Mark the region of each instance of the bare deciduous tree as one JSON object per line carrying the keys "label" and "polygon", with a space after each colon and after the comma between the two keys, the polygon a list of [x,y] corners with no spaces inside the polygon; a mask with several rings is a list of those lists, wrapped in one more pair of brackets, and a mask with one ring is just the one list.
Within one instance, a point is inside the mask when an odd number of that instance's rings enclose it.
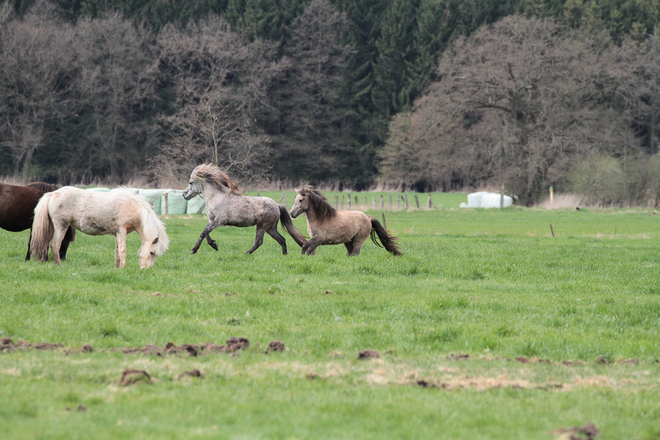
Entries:
{"label": "bare deciduous tree", "polygon": [[440,81],[432,85],[428,93],[417,102],[411,116],[396,118],[391,127],[391,137],[382,153],[384,178],[401,179],[408,170],[396,161],[401,154],[415,155],[420,151],[421,167],[417,179],[427,184],[445,187],[479,185],[503,186],[526,204],[534,201],[550,186],[564,183],[571,162],[595,152],[621,158],[640,150],[631,128],[632,122],[630,110],[635,96],[634,66],[639,54],[626,45],[617,48],[605,37],[591,37],[562,33],[552,21],[509,17],[491,26],[483,28],[470,38],[461,38],[446,52],[439,65]]}
{"label": "bare deciduous tree", "polygon": [[0,23],[0,52],[2,59],[0,64],[0,136],[2,147],[8,149],[13,160],[13,172],[16,177],[21,176],[24,181],[30,179],[30,167],[34,153],[44,145],[44,137],[48,136],[46,123],[49,119],[61,117],[66,111],[66,96],[70,93],[72,86],[72,67],[77,56],[73,47],[75,33],[70,25],[58,21],[51,5],[45,2],[37,2],[23,20],[12,19],[10,2],[5,2],[0,8]]}
{"label": "bare deciduous tree", "polygon": [[159,128],[164,134],[160,152],[152,163],[153,173],[170,180],[186,179],[193,168],[203,162],[212,162],[232,172],[242,178],[244,182],[268,172],[269,140],[256,125],[257,108],[269,105],[266,93],[268,85],[281,71],[280,64],[274,61],[274,51],[266,43],[258,42],[251,44],[237,34],[231,32],[227,23],[219,17],[211,17],[198,24],[192,24],[185,30],[171,25],[166,27],[158,37],[161,71],[168,76],[174,87],[175,96],[173,114],[161,119]]}

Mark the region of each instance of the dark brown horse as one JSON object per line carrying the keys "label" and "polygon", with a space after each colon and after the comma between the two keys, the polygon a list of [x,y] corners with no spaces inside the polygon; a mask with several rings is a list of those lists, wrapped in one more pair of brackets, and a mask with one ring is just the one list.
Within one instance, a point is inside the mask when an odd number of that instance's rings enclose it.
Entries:
{"label": "dark brown horse", "polygon": [[[34,216],[34,210],[39,200],[43,194],[57,189],[56,185],[40,182],[20,186],[0,183],[0,228],[13,232],[19,232],[30,228],[30,239],[28,242],[28,249],[25,261],[29,260],[31,255],[30,246],[30,242],[32,235],[32,227]],[[61,259],[65,259],[68,246],[70,242],[75,240],[75,232],[73,228],[69,227],[67,231],[59,253]]]}
{"label": "dark brown horse", "polygon": [[[372,240],[378,247],[384,247],[387,251],[396,256],[402,255],[395,241],[396,237],[391,236],[377,220],[360,211],[337,211],[329,204],[326,197],[309,185],[299,189],[293,206],[290,211],[290,217],[295,218],[304,212],[307,219],[308,229],[311,239],[302,245],[302,255],[313,255],[317,246],[329,244],[345,244],[348,256],[359,255],[363,244],[370,235]],[[377,241],[377,237],[382,244]]]}

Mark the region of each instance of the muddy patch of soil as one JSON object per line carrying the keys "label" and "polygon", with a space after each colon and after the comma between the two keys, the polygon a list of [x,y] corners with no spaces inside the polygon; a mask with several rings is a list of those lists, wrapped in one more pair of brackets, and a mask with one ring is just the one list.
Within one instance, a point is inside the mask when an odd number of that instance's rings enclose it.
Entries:
{"label": "muddy patch of soil", "polygon": [[560,440],[592,440],[596,438],[600,431],[592,422],[589,422],[584,425],[580,427],[575,426],[570,428],[565,428],[552,431],[552,434],[558,435]]}
{"label": "muddy patch of soil", "polygon": [[0,352],[11,352],[15,350],[25,350],[29,349],[46,350],[54,350],[65,347],[61,344],[56,344],[44,342],[36,343],[31,343],[22,339],[19,340],[18,343],[14,343],[10,338],[2,338],[0,341]]}
{"label": "muddy patch of soil", "polygon": [[133,385],[137,385],[143,383],[151,384],[152,382],[151,376],[144,370],[127,369],[122,372],[122,376],[119,382],[119,385],[124,386]]}
{"label": "muddy patch of soil", "polygon": [[365,359],[378,358],[380,357],[380,353],[378,351],[374,350],[363,350],[358,353],[358,359],[363,360]]}
{"label": "muddy patch of soil", "polygon": [[180,379],[186,377],[196,378],[200,378],[200,379],[204,377],[201,372],[197,369],[192,369],[194,370],[185,371],[175,376],[176,379]]}
{"label": "muddy patch of soil", "polygon": [[280,341],[273,341],[269,343],[266,353],[273,352],[281,352],[286,350],[285,345]]}

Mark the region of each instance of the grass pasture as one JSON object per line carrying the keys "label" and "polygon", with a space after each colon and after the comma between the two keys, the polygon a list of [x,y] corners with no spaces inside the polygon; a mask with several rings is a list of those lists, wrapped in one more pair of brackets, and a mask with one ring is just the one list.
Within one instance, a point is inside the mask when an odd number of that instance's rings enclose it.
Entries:
{"label": "grass pasture", "polygon": [[[0,231],[0,338],[63,344],[55,350],[22,349],[0,352],[0,439],[253,439],[387,438],[554,439],[556,430],[592,422],[600,429],[599,439],[660,439],[660,216],[648,210],[458,210],[465,196],[433,194],[436,211],[386,211],[388,229],[399,237],[404,256],[396,259],[367,241],[359,257],[347,258],[343,246],[319,247],[316,256],[302,257],[295,242],[288,237],[289,255],[284,256],[270,236],[252,256],[243,254],[253,243],[254,229],[224,228],[212,232],[221,250],[215,253],[205,242],[196,255],[188,254],[206,223],[205,216],[164,217],[172,245],[151,270],[140,271],[137,261],[138,236],[129,234],[127,269],[114,269],[114,238],[77,235],[62,266],[23,261],[28,234]],[[211,342],[221,344],[232,336],[249,338],[250,347],[235,354],[124,354],[120,348]],[[146,370],[152,381],[125,386],[119,381],[125,369]],[[268,343],[281,340],[288,350],[269,353]],[[357,359],[361,350],[378,350],[380,358]],[[197,368],[203,378],[181,375]],[[296,219],[295,225],[304,232],[305,219]],[[80,352],[85,343],[93,346],[93,352]],[[368,212],[380,219],[381,210]]]}

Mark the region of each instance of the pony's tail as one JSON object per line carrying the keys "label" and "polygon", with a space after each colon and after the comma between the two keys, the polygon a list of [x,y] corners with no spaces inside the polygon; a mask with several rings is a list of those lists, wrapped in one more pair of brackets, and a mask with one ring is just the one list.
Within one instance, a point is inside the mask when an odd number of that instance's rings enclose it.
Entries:
{"label": "pony's tail", "polygon": [[32,254],[35,258],[43,262],[48,261],[48,246],[54,235],[54,229],[48,210],[48,204],[52,193],[45,193],[40,199],[35,209],[35,213],[32,230],[32,236],[30,246]]}
{"label": "pony's tail", "polygon": [[[379,222],[379,221],[372,217],[369,217],[371,222],[372,228],[370,235],[372,240],[376,245],[380,247],[384,247],[387,251],[396,256],[400,256],[403,255],[395,241],[398,238],[389,234],[386,230]],[[382,245],[377,241],[377,236],[380,241]]]}
{"label": "pony's tail", "polygon": [[298,245],[302,247],[307,241],[307,240],[295,227],[289,214],[287,210],[283,205],[279,205],[280,213],[280,219],[281,223],[289,234]]}

